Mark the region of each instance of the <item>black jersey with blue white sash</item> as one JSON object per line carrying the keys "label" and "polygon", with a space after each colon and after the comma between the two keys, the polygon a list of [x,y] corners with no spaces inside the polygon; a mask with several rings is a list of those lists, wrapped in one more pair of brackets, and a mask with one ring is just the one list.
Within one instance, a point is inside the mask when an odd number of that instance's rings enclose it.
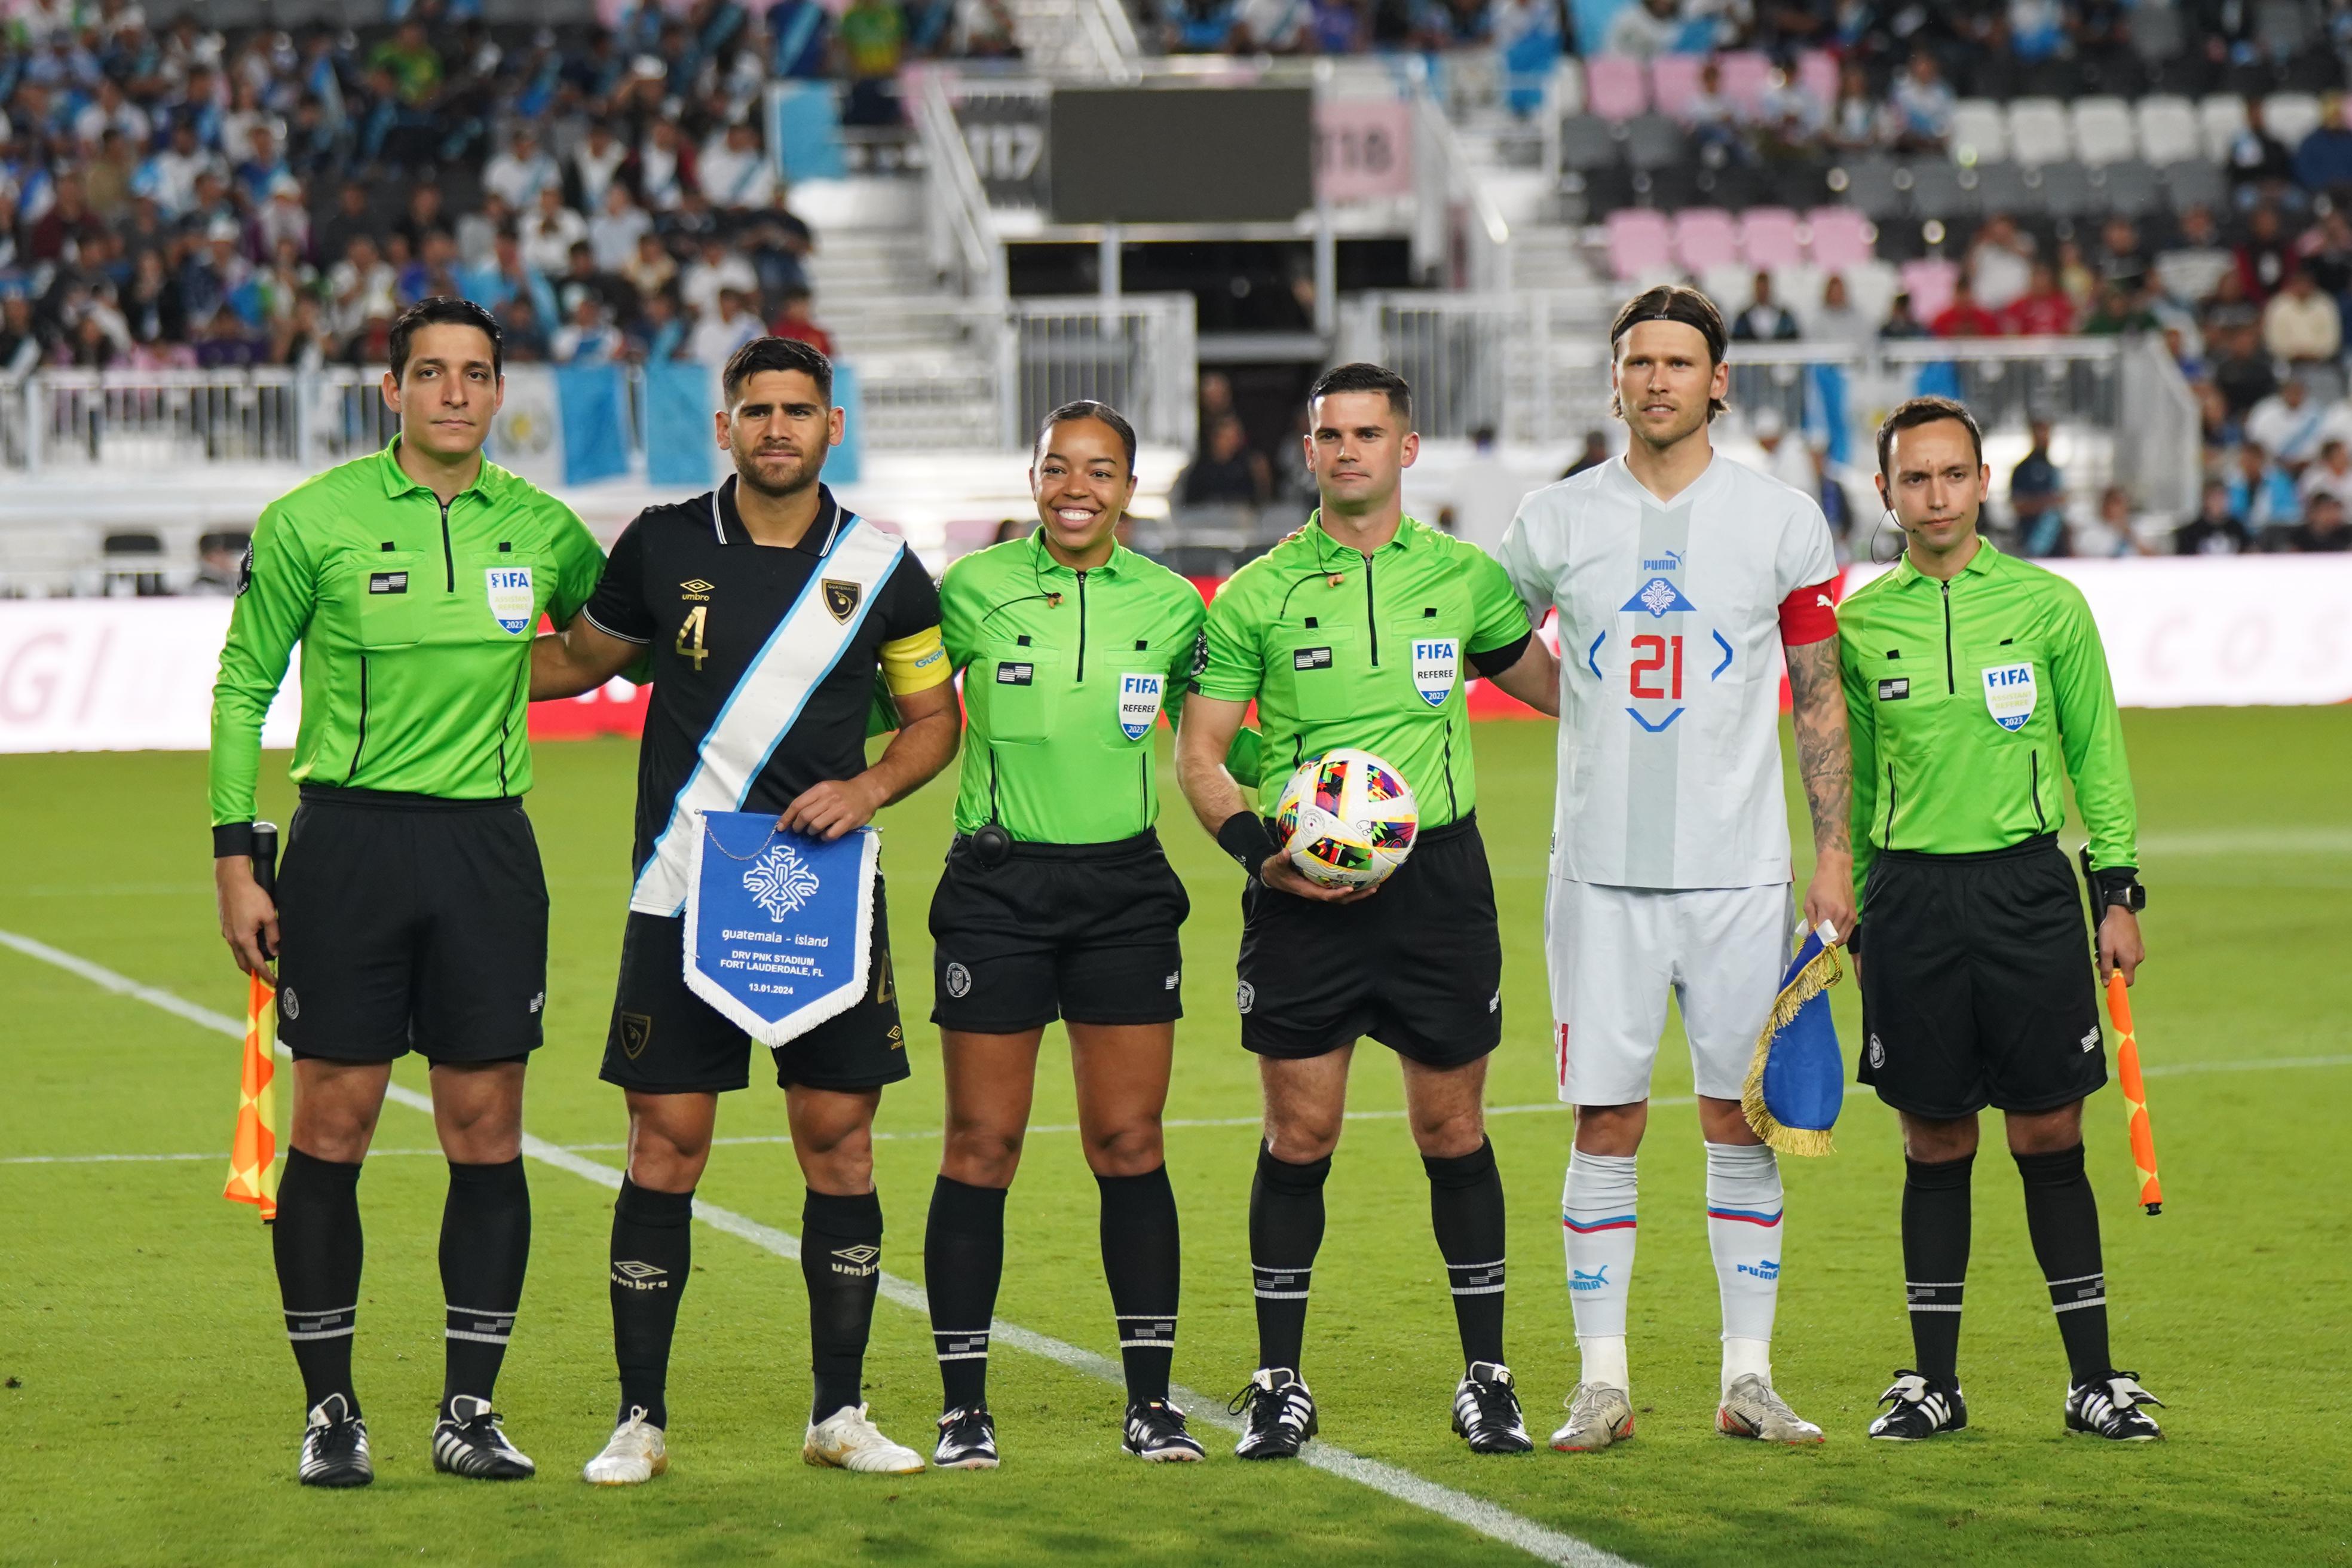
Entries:
{"label": "black jersey with blue white sash", "polygon": [[844,510],[823,486],[817,518],[794,547],[760,546],[742,527],[731,477],[716,491],[643,511],[616,540],[602,580],[583,613],[609,635],[649,647],[654,683],[640,750],[631,909],[669,916],[683,910],[695,810],[781,811],[810,786],[859,773],[883,647],[935,629],[941,621],[938,591],[924,566],[900,538]]}

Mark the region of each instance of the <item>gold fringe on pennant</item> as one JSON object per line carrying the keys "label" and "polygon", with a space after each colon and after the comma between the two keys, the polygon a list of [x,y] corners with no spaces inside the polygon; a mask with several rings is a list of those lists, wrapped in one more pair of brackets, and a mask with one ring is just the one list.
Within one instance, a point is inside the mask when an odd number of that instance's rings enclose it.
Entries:
{"label": "gold fringe on pennant", "polygon": [[1779,1031],[1792,1022],[1804,1005],[1843,976],[1834,946],[1824,946],[1780,992],[1758,1041],[1743,1087],[1741,1101],[1746,1120],[1755,1133],[1778,1153],[1806,1157],[1825,1156],[1834,1151],[1831,1130],[1788,1128],[1770,1113],[1765,1103],[1763,1082],[1771,1044]]}

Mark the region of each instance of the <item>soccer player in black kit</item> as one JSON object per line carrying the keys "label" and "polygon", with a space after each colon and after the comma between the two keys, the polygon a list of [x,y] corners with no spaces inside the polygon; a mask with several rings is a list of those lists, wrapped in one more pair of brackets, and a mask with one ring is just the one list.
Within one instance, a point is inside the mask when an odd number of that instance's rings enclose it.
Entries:
{"label": "soccer player in black kit", "polygon": [[[843,437],[829,360],[799,342],[762,337],[727,362],[716,431],[736,470],[716,491],[645,511],[621,534],[596,593],[572,627],[534,646],[532,698],[576,695],[648,658],[654,683],[641,751],[631,903],[602,1077],[624,1089],[629,1110],[629,1170],[614,1208],[610,1289],[622,1390],[615,1433],[583,1472],[594,1484],[638,1484],[667,1468],[665,1375],[678,1305],[688,1273],[692,1192],[708,1160],[719,1093],[748,1087],[751,1037],[688,989],[683,977],[683,909],[698,810],[774,811],[787,829],[835,839],[926,783],[954,757],[961,720],[940,638],[939,595],[924,566],[898,538],[843,510],[818,479],[827,449]],[[875,1428],[861,1400],[862,1363],[878,1280],[882,1217],[872,1178],[871,1124],[883,1085],[908,1077],[881,888],[877,882],[869,991],[856,1005],[772,1052],[807,1192],[802,1235],[815,1387],[803,1455],[813,1465],[897,1474],[921,1469],[923,1459]],[[879,672],[896,710],[897,734],[870,768],[863,752]]]}

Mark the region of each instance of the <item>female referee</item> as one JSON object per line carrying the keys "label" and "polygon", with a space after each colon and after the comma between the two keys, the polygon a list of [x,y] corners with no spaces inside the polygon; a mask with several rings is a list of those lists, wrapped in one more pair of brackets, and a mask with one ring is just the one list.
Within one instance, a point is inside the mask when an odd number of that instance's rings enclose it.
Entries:
{"label": "female referee", "polygon": [[1100,1241],[1127,1379],[1124,1450],[1150,1461],[1198,1460],[1203,1452],[1167,1395],[1181,1274],[1178,1216],[1163,1159],[1160,1122],[1181,1005],[1180,929],[1190,903],[1152,829],[1158,807],[1152,729],[1164,711],[1171,723],[1198,667],[1204,603],[1187,580],[1118,544],[1115,533],[1135,489],[1136,435],[1126,418],[1104,404],[1081,400],[1056,408],[1044,422],[1029,471],[1040,527],[957,561],[942,581],[943,635],[954,668],[964,672],[968,721],[953,841],[929,913],[947,1099],[944,1153],[929,1215],[924,1268],[945,1398],[935,1462],[944,1468],[993,1468],[1000,1460],[985,1393],[989,1332],[1003,1268],[1004,1202],[1021,1155],[1044,1027],[1058,1016],[1067,1023],[1084,1152],[1100,1189]]}

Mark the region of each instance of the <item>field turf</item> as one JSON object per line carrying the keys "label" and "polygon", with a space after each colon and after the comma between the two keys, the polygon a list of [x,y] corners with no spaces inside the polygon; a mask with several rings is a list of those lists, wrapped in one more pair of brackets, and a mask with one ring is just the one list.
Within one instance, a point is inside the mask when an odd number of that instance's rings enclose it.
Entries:
{"label": "field turf", "polygon": [[[1326,1439],[1640,1563],[2352,1563],[2342,1432],[2352,1212],[2324,1191],[2344,1175],[2352,866],[2352,723],[2341,710],[2133,712],[2126,720],[2142,800],[2150,964],[2136,996],[2168,1201],[2158,1219],[2139,1215],[2114,1089],[2088,1108],[2119,1359],[2168,1402],[2167,1443],[2116,1449],[2061,1432],[2063,1363],[1997,1135],[1979,1163],[1976,1239],[1962,1359],[1973,1427],[1927,1447],[1864,1441],[1874,1398],[1910,1353],[1902,1307],[1894,1121],[1872,1098],[1850,1100],[1832,1159],[1790,1162],[1776,1382],[1832,1438],[1817,1451],[1763,1450],[1713,1435],[1717,1320],[1686,1060],[1670,1040],[1658,1071],[1632,1326],[1639,1438],[1602,1456],[1472,1458],[1445,1426],[1457,1349],[1392,1061],[1367,1045],[1332,1182],[1307,1350]],[[803,1294],[796,1266],[733,1237],[699,1227],[671,1386],[673,1473],[637,1491],[592,1490],[574,1478],[608,1431],[614,1397],[604,1277],[610,1193],[574,1172],[534,1163],[535,1258],[499,1402],[541,1478],[504,1488],[434,1477],[426,1442],[442,1361],[434,1243],[446,1178],[425,1116],[388,1105],[361,1191],[369,1242],[356,1363],[380,1471],[371,1490],[321,1495],[292,1480],[300,1393],[283,1339],[266,1232],[219,1194],[236,1098],[236,1045],[193,1022],[0,945],[0,1563],[1412,1563],[1528,1560],[1435,1514],[1315,1468],[1237,1464],[1221,1433],[1200,1467],[1142,1467],[1118,1453],[1112,1386],[1000,1343],[991,1378],[1005,1468],[896,1479],[808,1470],[796,1452],[807,1399]],[[0,758],[11,864],[0,891],[0,926],[222,1013],[241,1013],[242,987],[213,930],[200,754]],[[1575,1373],[1554,1205],[1571,1128],[1553,1101],[1539,907],[1551,778],[1549,731],[1509,721],[1480,727],[1481,805],[1506,925],[1506,1045],[1492,1061],[1493,1135],[1511,1199],[1511,1356],[1540,1436]],[[1237,879],[1190,822],[1171,815],[1165,837],[1195,896],[1169,1146],[1188,1248],[1177,1379],[1217,1397],[1242,1384],[1255,1352],[1244,1226],[1257,1093],[1230,1000]],[[591,742],[541,747],[532,809],[555,906],[547,1043],[530,1077],[529,1130],[585,1160],[618,1166],[619,1097],[595,1079],[622,919],[634,748]],[[1116,1351],[1057,1034],[1012,1203],[1001,1318],[1107,1355]],[[923,917],[952,792],[940,783],[884,817],[914,1079],[885,1097],[877,1156],[887,1271],[916,1281],[940,1110]],[[776,1091],[758,1089],[726,1100],[717,1150],[702,1196],[768,1226],[796,1230],[802,1194]],[[867,1393],[885,1429],[927,1450],[938,1391],[926,1322],[888,1301],[878,1306]],[[292,795],[272,756],[264,812],[286,821]],[[1849,1055],[1857,1037],[1852,984],[1836,994]]]}

